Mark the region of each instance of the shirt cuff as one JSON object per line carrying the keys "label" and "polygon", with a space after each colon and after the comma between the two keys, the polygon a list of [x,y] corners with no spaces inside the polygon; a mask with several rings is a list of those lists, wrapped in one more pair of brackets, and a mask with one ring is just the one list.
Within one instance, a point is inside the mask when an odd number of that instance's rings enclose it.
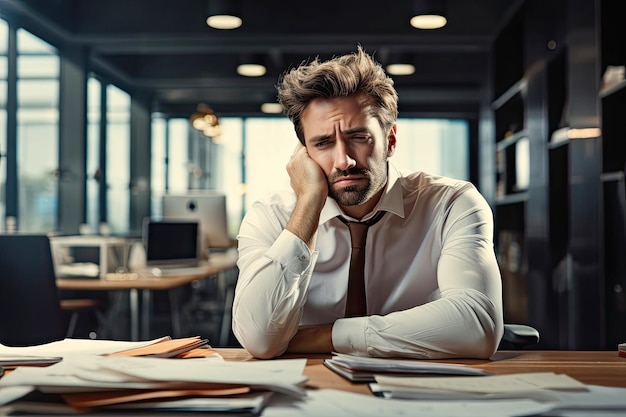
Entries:
{"label": "shirt cuff", "polygon": [[314,257],[306,244],[299,238],[288,230],[283,230],[273,244],[266,253],[266,256],[282,265],[287,269],[294,273],[301,275],[309,268]]}
{"label": "shirt cuff", "polygon": [[337,353],[367,355],[367,348],[366,344],[365,331],[367,327],[368,317],[355,317],[353,318],[339,319],[335,321],[332,330],[332,341],[334,349]]}

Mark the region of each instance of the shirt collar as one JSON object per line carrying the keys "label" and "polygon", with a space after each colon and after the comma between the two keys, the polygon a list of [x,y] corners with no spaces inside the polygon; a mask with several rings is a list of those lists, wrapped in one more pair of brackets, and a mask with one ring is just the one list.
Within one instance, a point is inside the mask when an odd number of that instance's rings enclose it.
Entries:
{"label": "shirt collar", "polygon": [[[372,212],[367,214],[362,220],[366,220],[373,216],[377,211],[388,211],[402,218],[405,217],[403,200],[403,196],[401,180],[401,176],[397,169],[390,163],[388,163],[388,180],[384,194],[375,208]],[[338,216],[350,219],[339,207],[334,199],[328,197],[320,215],[319,225],[321,225]]]}

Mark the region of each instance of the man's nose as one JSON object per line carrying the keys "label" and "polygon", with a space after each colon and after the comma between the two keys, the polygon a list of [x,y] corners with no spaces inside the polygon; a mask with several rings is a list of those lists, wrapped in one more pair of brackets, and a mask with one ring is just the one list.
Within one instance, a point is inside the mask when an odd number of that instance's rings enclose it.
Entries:
{"label": "man's nose", "polygon": [[349,147],[345,142],[340,140],[337,144],[335,148],[335,168],[339,170],[346,170],[355,166],[356,166],[356,161],[351,155],[351,151]]}

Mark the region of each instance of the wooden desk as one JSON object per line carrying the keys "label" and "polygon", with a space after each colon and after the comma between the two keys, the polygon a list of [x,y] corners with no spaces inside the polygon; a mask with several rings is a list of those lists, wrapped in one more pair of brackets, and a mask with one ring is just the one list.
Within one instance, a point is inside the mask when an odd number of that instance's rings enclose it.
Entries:
{"label": "wooden desk", "polygon": [[[626,387],[626,358],[618,357],[617,351],[543,351],[522,350],[518,351],[498,351],[491,360],[441,360],[441,362],[463,364],[479,368],[493,374],[506,374],[528,372],[547,372],[564,373],[585,384],[621,387]],[[307,358],[307,364],[304,372],[309,378],[307,386],[316,389],[327,388],[371,395],[368,384],[352,383],[330,370],[323,365],[323,360],[332,355],[314,355],[285,355],[280,358]],[[255,359],[243,349],[216,349],[226,360],[245,361]]]}
{"label": "wooden desk", "polygon": [[[223,253],[215,253],[211,254],[206,266],[199,269],[197,273],[177,276],[166,276],[160,277],[144,274],[133,280],[114,280],[87,278],[60,278],[56,279],[58,290],[97,290],[104,291],[129,290],[131,339],[135,341],[149,339],[149,334],[151,307],[151,290],[171,290],[190,283],[193,281],[215,276],[220,279],[224,272],[236,268],[237,254],[233,249]],[[170,306],[173,319],[173,337],[180,337],[179,315],[180,309],[174,296],[169,299],[174,303]],[[232,303],[232,294],[226,294],[225,305]],[[142,303],[141,312],[139,306],[139,293],[141,293]]]}

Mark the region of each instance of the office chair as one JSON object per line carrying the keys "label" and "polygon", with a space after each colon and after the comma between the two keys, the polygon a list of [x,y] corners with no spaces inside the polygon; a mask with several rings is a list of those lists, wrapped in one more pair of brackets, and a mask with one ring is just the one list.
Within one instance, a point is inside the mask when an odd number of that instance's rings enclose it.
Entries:
{"label": "office chair", "polygon": [[46,235],[7,234],[0,236],[0,343],[9,346],[26,346],[42,344],[64,339],[66,335],[67,327],[64,314],[60,306],[49,240]]}
{"label": "office chair", "polygon": [[504,332],[499,349],[505,349],[509,348],[516,349],[520,349],[535,345],[539,342],[539,332],[531,326],[519,324],[504,324]]}
{"label": "office chair", "polygon": [[79,318],[83,313],[91,313],[95,316],[98,327],[96,330],[96,335],[107,326],[106,318],[103,311],[107,307],[104,300],[93,298],[61,298],[59,301],[62,310],[70,313],[70,317],[66,337],[71,338],[75,336],[75,332],[78,324]]}

